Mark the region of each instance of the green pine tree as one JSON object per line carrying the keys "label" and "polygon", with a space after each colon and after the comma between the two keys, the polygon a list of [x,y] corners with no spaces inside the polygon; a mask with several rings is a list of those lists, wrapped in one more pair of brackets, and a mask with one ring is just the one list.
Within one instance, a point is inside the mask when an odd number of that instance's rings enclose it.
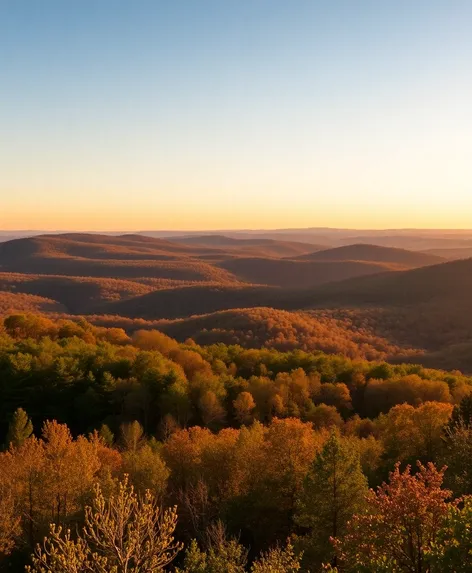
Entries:
{"label": "green pine tree", "polygon": [[310,568],[319,566],[322,561],[334,560],[334,552],[330,539],[343,534],[346,525],[353,515],[362,509],[368,488],[367,480],[362,471],[358,453],[347,443],[340,438],[336,431],[333,431],[321,451],[316,457],[304,482],[303,489],[297,501],[296,507],[295,522],[307,530],[307,535],[299,539],[300,545],[305,553],[304,561]]}
{"label": "green pine tree", "polygon": [[18,408],[14,413],[10,422],[7,435],[7,447],[11,444],[16,447],[20,447],[33,433],[33,425],[26,412],[22,408]]}

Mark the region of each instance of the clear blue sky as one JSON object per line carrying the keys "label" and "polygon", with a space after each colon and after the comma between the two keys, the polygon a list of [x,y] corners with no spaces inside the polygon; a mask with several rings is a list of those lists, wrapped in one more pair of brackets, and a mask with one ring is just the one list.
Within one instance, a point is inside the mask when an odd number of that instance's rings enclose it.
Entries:
{"label": "clear blue sky", "polygon": [[387,227],[472,227],[472,1],[461,0],[0,0],[0,228],[95,229],[140,229],[265,228],[302,226]]}

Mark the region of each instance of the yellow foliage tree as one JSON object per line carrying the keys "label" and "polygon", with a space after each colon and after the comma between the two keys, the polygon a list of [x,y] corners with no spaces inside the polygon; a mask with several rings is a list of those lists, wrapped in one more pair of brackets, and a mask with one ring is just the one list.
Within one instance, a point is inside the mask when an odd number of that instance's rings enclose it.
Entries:
{"label": "yellow foliage tree", "polygon": [[26,569],[30,573],[76,573],[80,571],[87,571],[95,573],[157,573],[165,570],[166,566],[172,562],[181,548],[181,544],[175,541],[174,534],[177,521],[176,507],[162,511],[149,491],[140,499],[125,477],[116,494],[106,500],[99,486],[95,486],[93,504],[86,507],[84,528],[78,535],[76,541],[72,539],[70,531],[63,532],[61,527],[51,526],[49,538],[46,538],[42,546],[38,545],[32,558],[33,564]]}

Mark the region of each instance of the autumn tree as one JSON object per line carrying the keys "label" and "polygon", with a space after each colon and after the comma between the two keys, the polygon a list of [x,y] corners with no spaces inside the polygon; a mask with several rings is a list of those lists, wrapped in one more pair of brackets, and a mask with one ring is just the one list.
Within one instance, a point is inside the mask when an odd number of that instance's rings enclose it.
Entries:
{"label": "autumn tree", "polygon": [[74,440],[68,427],[55,421],[47,421],[43,427],[42,434],[44,446],[44,462],[40,476],[42,490],[39,501],[45,520],[59,524],[65,524],[73,514],[84,509],[86,497],[91,493],[101,466],[96,443],[82,436]]}
{"label": "autumn tree", "polygon": [[342,413],[347,413],[352,409],[350,392],[347,386],[342,383],[326,383],[321,385],[318,396],[318,401],[329,406],[333,406]]}
{"label": "autumn tree", "polygon": [[385,448],[387,458],[391,461],[420,459],[424,461],[435,461],[443,446],[443,430],[452,413],[452,405],[438,402],[425,402],[416,408],[407,404],[396,405],[386,414],[382,414],[378,419],[376,425]]}
{"label": "autumn tree", "polygon": [[77,536],[76,540],[72,539],[70,531],[63,531],[61,527],[51,526],[50,535],[42,545],[38,545],[32,559],[33,565],[27,569],[31,573],[76,573],[80,571],[87,571],[99,573],[155,573],[163,571],[173,560],[182,547],[174,538],[177,516],[175,507],[162,512],[151,494],[148,490],[142,498],[138,496],[125,478],[119,485],[118,492],[106,500],[97,484],[95,488],[93,504],[86,507],[84,528]]}
{"label": "autumn tree", "polygon": [[446,502],[451,492],[442,488],[444,470],[439,470],[431,463],[425,466],[418,462],[418,472],[412,475],[410,465],[401,473],[399,463],[390,475],[390,481],[379,487],[376,492],[371,491],[368,496],[368,504],[366,512],[355,515],[348,525],[345,535],[335,539],[335,545],[343,570],[355,573],[429,573],[433,571],[429,563],[429,553],[438,541],[439,532],[444,525],[450,508],[454,504]]}
{"label": "autumn tree", "polygon": [[250,392],[245,391],[241,392],[233,402],[235,412],[235,416],[238,422],[242,425],[247,425],[251,423],[253,419],[253,412],[256,406],[255,402]]}
{"label": "autumn tree", "polygon": [[329,538],[343,535],[347,524],[354,514],[362,509],[364,504],[364,499],[368,491],[367,480],[361,469],[359,455],[349,442],[344,442],[334,430],[322,449],[313,462],[304,481],[302,490],[297,500],[295,518],[297,524],[307,530],[307,534],[300,539],[300,545],[306,550],[305,559],[308,565],[319,565],[322,560],[329,560],[329,555],[333,553]]}
{"label": "autumn tree", "polygon": [[432,401],[437,402],[451,403],[452,399],[449,388],[446,382],[439,380],[429,380],[421,378],[415,374],[412,374],[399,378],[384,380],[375,380],[371,379],[366,386],[364,397],[366,413],[369,417],[375,417],[381,413],[386,413],[396,405],[405,403],[414,406],[418,406],[424,402]]}
{"label": "autumn tree", "polygon": [[16,511],[15,502],[12,490],[9,483],[8,477],[0,469],[0,558],[5,555],[9,555],[15,544],[15,538],[20,534],[20,517]]}
{"label": "autumn tree", "polygon": [[123,452],[123,460],[122,469],[129,477],[130,481],[134,486],[138,492],[143,492],[149,488],[157,498],[161,499],[165,492],[169,475],[169,471],[159,452],[154,450],[149,444],[145,444],[138,449]]}
{"label": "autumn tree", "polygon": [[343,424],[343,420],[337,409],[333,406],[329,406],[325,404],[320,404],[317,406],[312,406],[306,414],[306,419],[311,422],[312,422],[315,429],[320,430],[333,428],[340,428]]}
{"label": "autumn tree", "polygon": [[14,338],[33,338],[37,339],[52,333],[58,329],[54,322],[43,316],[32,314],[16,314],[8,316],[4,320],[4,326],[7,333]]}
{"label": "autumn tree", "polygon": [[195,540],[192,541],[186,553],[184,561],[183,569],[177,569],[175,573],[245,573],[245,568],[247,561],[247,551],[236,539],[227,536],[225,527],[221,521],[217,521],[208,528],[206,538],[206,551],[200,548]]}
{"label": "autumn tree", "polygon": [[418,457],[428,461],[435,461],[442,449],[443,443],[443,431],[444,427],[450,419],[453,409],[452,405],[438,402],[425,402],[416,409],[414,415],[414,422],[418,430],[419,439],[418,448]]}
{"label": "autumn tree", "polygon": [[173,350],[178,349],[178,343],[174,340],[158,330],[137,330],[133,336],[133,344],[137,347],[144,350],[155,350],[160,352],[164,355],[168,355]]}
{"label": "autumn tree", "polygon": [[455,504],[450,504],[446,518],[442,526],[438,532],[437,537],[428,554],[428,562],[430,563],[432,571],[442,572],[469,573],[471,569],[472,543],[472,497],[469,496],[464,498],[459,507]]}
{"label": "autumn tree", "polygon": [[27,545],[32,549],[37,538],[37,534],[42,525],[42,497],[45,493],[43,480],[45,460],[44,442],[31,435],[19,448],[11,447],[9,451],[0,455],[0,470],[4,477],[4,495],[13,497],[17,514],[20,518],[20,524],[23,534],[23,538]]}
{"label": "autumn tree", "polygon": [[26,439],[27,439],[33,434],[33,425],[26,412],[22,408],[18,408],[13,415],[8,428],[7,439],[6,441],[8,446],[12,445],[18,447],[22,445]]}
{"label": "autumn tree", "polygon": [[139,448],[143,440],[144,436],[144,432],[143,428],[139,422],[136,420],[130,423],[122,424],[120,428],[121,434],[121,441],[123,446],[126,451],[135,453]]}
{"label": "autumn tree", "polygon": [[310,423],[302,423],[299,419],[289,418],[281,420],[275,418],[269,427],[265,437],[264,452],[264,465],[259,476],[261,480],[260,502],[267,502],[268,518],[272,510],[273,527],[277,522],[276,515],[280,519],[286,511],[291,516],[295,506],[295,501],[303,486],[303,481],[316,453],[321,447],[323,437],[315,433]]}
{"label": "autumn tree", "polygon": [[211,389],[202,394],[198,401],[198,407],[202,421],[205,426],[210,426],[221,423],[224,419],[225,413],[223,406],[222,406],[218,397]]}
{"label": "autumn tree", "polygon": [[251,568],[251,573],[295,573],[301,569],[301,562],[302,554],[296,555],[292,544],[289,541],[285,547],[275,547],[264,553],[254,562]]}

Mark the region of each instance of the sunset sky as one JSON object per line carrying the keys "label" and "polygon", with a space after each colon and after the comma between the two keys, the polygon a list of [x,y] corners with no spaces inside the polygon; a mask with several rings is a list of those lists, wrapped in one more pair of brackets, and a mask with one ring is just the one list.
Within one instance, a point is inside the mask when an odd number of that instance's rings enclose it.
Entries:
{"label": "sunset sky", "polygon": [[265,228],[323,226],[361,228],[425,227],[472,228],[472,1],[459,0],[0,0],[0,229],[54,229],[109,230]]}

